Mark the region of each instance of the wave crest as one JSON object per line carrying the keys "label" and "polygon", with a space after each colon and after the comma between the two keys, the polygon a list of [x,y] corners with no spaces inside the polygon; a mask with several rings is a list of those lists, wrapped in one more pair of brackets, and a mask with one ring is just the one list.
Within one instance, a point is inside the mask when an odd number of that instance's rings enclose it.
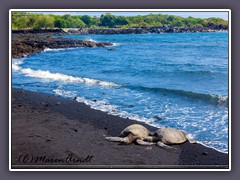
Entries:
{"label": "wave crest", "polygon": [[216,104],[227,106],[228,106],[228,96],[224,96],[218,95],[209,94],[197,93],[189,91],[179,90],[163,88],[155,88],[140,86],[136,87],[130,86],[130,88],[136,89],[140,89],[146,91],[152,91],[164,93],[172,94],[180,96],[184,96],[189,98],[201,100]]}
{"label": "wave crest", "polygon": [[25,68],[27,69],[20,69],[21,72],[26,75],[30,77],[32,77],[44,79],[56,81],[61,81],[67,83],[85,83],[91,85],[111,86],[119,86],[119,85],[112,82],[103,81],[94,79],[87,78],[77,77],[72,76],[59,73],[52,73],[48,71],[37,70],[33,70],[29,68]]}
{"label": "wave crest", "polygon": [[22,68],[18,65],[22,63],[20,63],[17,61],[13,61],[12,68],[13,70],[18,71],[24,74],[29,77],[38,78],[48,80],[57,81],[61,81],[67,83],[85,83],[89,85],[93,85],[108,86],[112,87],[115,86],[119,86],[121,85],[112,82],[104,81],[95,79],[79,77],[76,77],[60,73],[52,73],[49,71],[38,70],[34,70],[29,68]]}

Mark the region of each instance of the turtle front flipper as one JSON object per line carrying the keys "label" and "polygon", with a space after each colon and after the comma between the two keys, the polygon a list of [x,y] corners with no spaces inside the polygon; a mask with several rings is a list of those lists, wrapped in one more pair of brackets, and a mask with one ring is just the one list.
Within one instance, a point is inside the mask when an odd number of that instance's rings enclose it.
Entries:
{"label": "turtle front flipper", "polygon": [[151,142],[147,142],[140,139],[137,139],[136,142],[137,144],[147,146],[151,145],[155,145],[156,143]]}
{"label": "turtle front flipper", "polygon": [[176,149],[172,147],[165,144],[160,141],[158,143],[157,141],[157,146],[167,149]]}

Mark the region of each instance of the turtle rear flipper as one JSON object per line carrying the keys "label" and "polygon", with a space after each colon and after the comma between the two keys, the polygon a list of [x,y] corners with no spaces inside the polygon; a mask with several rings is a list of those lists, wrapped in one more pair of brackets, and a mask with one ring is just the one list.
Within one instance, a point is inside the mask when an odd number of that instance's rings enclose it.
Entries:
{"label": "turtle rear flipper", "polygon": [[157,146],[167,149],[176,149],[172,147],[165,144],[160,141],[158,143],[157,141]]}
{"label": "turtle rear flipper", "polygon": [[151,145],[155,145],[156,143],[151,142],[147,142],[140,139],[137,139],[136,142],[137,144],[147,146]]}
{"label": "turtle rear flipper", "polygon": [[118,137],[105,137],[106,140],[113,142],[119,142],[123,143],[128,144],[128,140],[126,138]]}

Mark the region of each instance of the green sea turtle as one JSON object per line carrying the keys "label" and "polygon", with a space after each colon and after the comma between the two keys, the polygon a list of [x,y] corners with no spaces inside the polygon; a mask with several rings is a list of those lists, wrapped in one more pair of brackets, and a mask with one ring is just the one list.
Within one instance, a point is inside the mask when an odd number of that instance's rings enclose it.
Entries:
{"label": "green sea turtle", "polygon": [[180,144],[181,144],[187,141],[187,140],[192,143],[195,143],[195,141],[194,139],[189,137],[186,133],[180,130],[178,130],[174,128],[160,128],[162,129],[158,129],[155,133],[152,133],[152,136],[147,136],[149,137],[144,138],[144,141],[150,142],[157,143],[157,146],[162,147],[168,149],[172,149],[172,147],[167,145]]}
{"label": "green sea turtle", "polygon": [[150,134],[149,130],[143,126],[139,124],[133,124],[127,127],[121,132],[119,137],[105,137],[105,139],[109,141],[118,142],[126,144],[131,144],[129,143],[135,142],[140,145],[152,145],[157,143],[143,141],[145,137],[146,139]]}

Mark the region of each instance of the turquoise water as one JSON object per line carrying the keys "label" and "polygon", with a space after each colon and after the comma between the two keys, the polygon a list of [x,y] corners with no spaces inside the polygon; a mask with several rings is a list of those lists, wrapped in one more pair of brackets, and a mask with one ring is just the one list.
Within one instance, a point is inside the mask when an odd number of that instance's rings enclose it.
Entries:
{"label": "turquoise water", "polygon": [[[190,134],[200,142],[208,146],[215,148],[224,152],[228,152],[228,33],[224,32],[217,33],[190,33],[168,34],[152,34],[108,35],[77,35],[61,36],[64,38],[85,39],[93,41],[105,41],[114,43],[113,52],[107,49],[111,47],[94,48],[50,49],[46,49],[44,52],[20,59],[13,59],[12,68],[12,81],[13,87],[22,88],[29,90],[50,93],[72,98],[77,97],[77,101],[86,103],[95,109],[98,109],[119,116],[145,122],[156,127],[162,127],[166,126],[181,129]],[[163,119],[158,121],[157,116]]]}

